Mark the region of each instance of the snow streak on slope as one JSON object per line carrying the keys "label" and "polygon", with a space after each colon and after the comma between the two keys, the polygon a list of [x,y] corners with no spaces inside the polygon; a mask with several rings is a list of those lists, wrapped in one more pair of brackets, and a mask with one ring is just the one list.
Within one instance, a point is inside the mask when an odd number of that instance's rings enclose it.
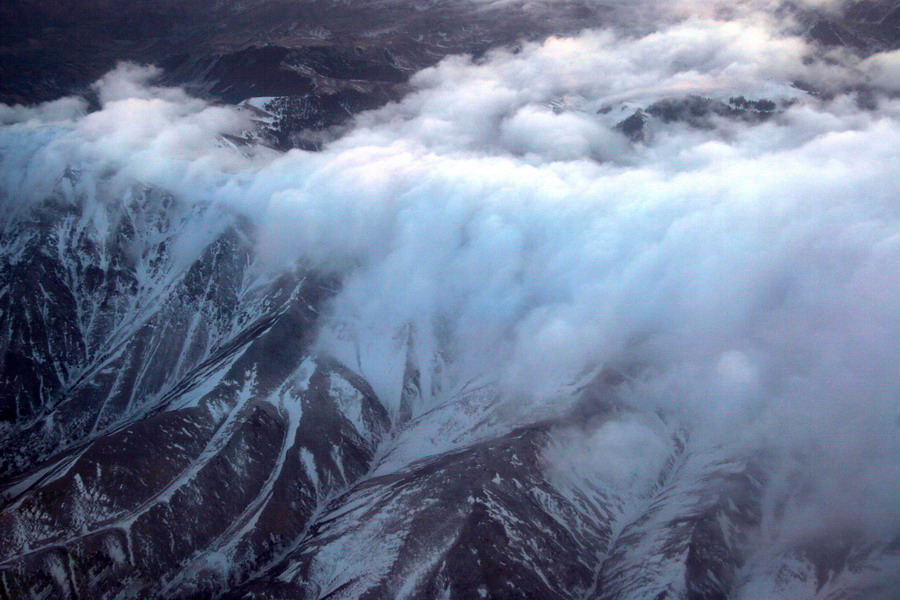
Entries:
{"label": "snow streak on slope", "polygon": [[[897,52],[862,59],[844,51],[823,51],[756,18],[742,21],[688,20],[643,36],[598,30],[473,59],[453,57],[415,76],[407,99],[361,116],[319,153],[274,151],[238,142],[252,125],[247,114],[151,85],[154,71],[125,65],[97,84],[101,109],[86,115],[77,101],[12,112],[19,121],[2,130],[4,345],[7,349],[7,474],[23,474],[8,490],[3,566],[22,577],[42,564],[48,579],[34,589],[103,590],[170,594],[217,593],[230,586],[260,597],[463,597],[470,593],[539,597],[710,598],[799,590],[808,597],[875,584],[854,580],[861,567],[888,574],[897,561],[897,404],[900,321],[900,107],[889,77]],[[102,549],[110,565],[83,575],[68,563]],[[154,477],[123,494],[126,479],[146,471]],[[209,505],[219,507],[207,523],[185,516]],[[124,446],[147,453],[133,464],[115,452]],[[636,469],[633,448],[646,450],[646,463]],[[375,539],[384,552],[363,552]]]}

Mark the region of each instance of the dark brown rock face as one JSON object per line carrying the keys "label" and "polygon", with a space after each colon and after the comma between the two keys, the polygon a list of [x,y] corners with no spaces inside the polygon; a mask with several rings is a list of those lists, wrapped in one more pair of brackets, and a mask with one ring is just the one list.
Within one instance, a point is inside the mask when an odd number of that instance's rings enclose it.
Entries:
{"label": "dark brown rock face", "polygon": [[[365,381],[332,360],[311,358],[308,349],[316,329],[317,307],[332,294],[329,282],[301,272],[263,280],[251,271],[252,230],[246,221],[208,206],[179,206],[166,196],[143,189],[130,202],[92,205],[103,212],[93,223],[82,219],[89,201],[47,201],[7,229],[3,242],[17,251],[4,254],[4,363],[3,511],[0,528],[4,594],[8,597],[109,597],[175,590],[189,572],[202,588],[205,559],[209,553],[233,552],[234,565],[223,572],[235,579],[302,533],[321,498],[347,486],[366,472],[391,420]],[[189,236],[191,249],[178,252]]]}

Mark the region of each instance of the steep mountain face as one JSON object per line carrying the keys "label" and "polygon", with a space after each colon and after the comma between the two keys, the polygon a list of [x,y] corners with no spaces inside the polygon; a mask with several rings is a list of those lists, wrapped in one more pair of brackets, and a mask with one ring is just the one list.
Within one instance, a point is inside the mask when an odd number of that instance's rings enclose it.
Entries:
{"label": "steep mountain face", "polygon": [[[251,232],[241,219],[208,206],[177,206],[169,196],[137,189],[122,205],[94,204],[82,198],[54,198],[8,227],[3,240],[10,248],[4,268],[5,379],[4,492],[4,563],[24,578],[5,579],[5,593],[12,598],[38,594],[48,584],[52,594],[120,595],[125,590],[157,589],[162,573],[174,575],[186,559],[202,550],[222,552],[229,544],[255,559],[299,533],[320,499],[363,474],[391,421],[365,382],[334,362],[311,359],[308,351],[319,305],[331,294],[330,282],[302,273],[267,279],[252,272]],[[68,580],[58,579],[54,564],[74,560],[73,550],[88,570],[69,569]]]}

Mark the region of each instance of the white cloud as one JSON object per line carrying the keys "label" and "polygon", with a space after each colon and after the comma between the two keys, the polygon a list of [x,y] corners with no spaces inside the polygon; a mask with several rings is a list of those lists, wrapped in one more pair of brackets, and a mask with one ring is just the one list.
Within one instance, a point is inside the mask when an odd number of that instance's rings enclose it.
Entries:
{"label": "white cloud", "polygon": [[71,121],[84,115],[87,109],[87,102],[80,98],[68,97],[33,107],[28,107],[20,105],[10,106],[0,104],[0,124],[5,125],[26,122],[47,123]]}
{"label": "white cloud", "polygon": [[873,84],[893,92],[900,92],[900,50],[877,53],[869,57],[863,62],[861,66],[870,79]]}

